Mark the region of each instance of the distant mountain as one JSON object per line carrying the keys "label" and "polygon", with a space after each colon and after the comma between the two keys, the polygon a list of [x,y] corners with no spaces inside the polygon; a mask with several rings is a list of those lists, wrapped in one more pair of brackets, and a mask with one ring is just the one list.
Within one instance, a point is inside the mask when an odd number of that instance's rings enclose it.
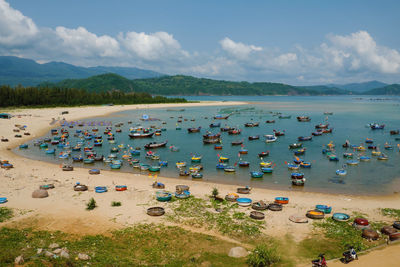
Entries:
{"label": "distant mountain", "polygon": [[400,95],[400,84],[392,84],[381,88],[377,88],[369,90],[363,93],[365,95]]}
{"label": "distant mountain", "polygon": [[319,91],[306,88],[292,86],[287,84],[262,82],[255,83],[241,82],[237,82],[199,78],[188,76],[179,75],[173,76],[164,76],[156,78],[140,79],[131,80],[116,74],[109,73],[90,77],[85,79],[69,79],[53,84],[46,83],[41,86],[56,86],[70,88],[75,88],[84,89],[90,91],[108,91],[114,89],[126,92],[134,91],[137,92],[146,92],[158,95],[319,95],[345,93],[347,92],[339,89],[325,88],[324,90],[320,89]]}
{"label": "distant mountain", "polygon": [[351,94],[351,92],[347,90],[338,88],[336,87],[332,87],[320,85],[315,85],[317,86],[298,86],[298,88],[303,88],[303,89],[315,91],[321,94],[328,95],[334,95],[347,94]]}
{"label": "distant mountain", "polygon": [[388,84],[382,82],[376,81],[370,81],[368,82],[357,83],[343,84],[330,84],[325,86],[329,87],[333,87],[345,90],[352,91],[358,93],[365,92],[372,89],[384,87],[388,85]]}
{"label": "distant mountain", "polygon": [[76,79],[87,78],[96,75],[112,72],[126,77],[130,79],[147,78],[159,77],[164,75],[153,71],[129,67],[104,67],[102,66],[86,68],[60,62],[51,62],[43,64],[40,64],[30,59],[21,58],[9,56],[0,56],[0,84],[5,84],[13,86],[20,84],[26,86],[35,86],[40,83],[47,82],[58,82],[67,79]]}

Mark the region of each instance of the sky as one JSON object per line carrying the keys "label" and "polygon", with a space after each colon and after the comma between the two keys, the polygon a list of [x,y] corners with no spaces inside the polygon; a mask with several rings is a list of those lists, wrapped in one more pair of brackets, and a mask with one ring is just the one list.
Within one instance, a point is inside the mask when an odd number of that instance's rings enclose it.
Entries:
{"label": "sky", "polygon": [[81,66],[129,66],[152,70],[171,75],[180,74],[217,79],[240,81],[255,81],[278,82],[297,85],[361,82],[375,80],[391,83],[400,83],[400,0],[340,0],[330,1],[314,0],[246,1],[226,0],[210,1],[174,0],[145,1],[125,0],[112,1],[106,0],[70,0],[66,1],[44,0],[0,0],[0,55],[9,55],[33,59],[40,63],[59,61]]}

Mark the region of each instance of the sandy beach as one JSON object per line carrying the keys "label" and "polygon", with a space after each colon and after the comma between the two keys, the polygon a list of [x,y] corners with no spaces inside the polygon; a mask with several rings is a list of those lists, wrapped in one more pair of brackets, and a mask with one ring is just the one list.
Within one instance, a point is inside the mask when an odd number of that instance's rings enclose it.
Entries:
{"label": "sandy beach", "polygon": [[[16,116],[12,118],[0,120],[0,136],[8,138],[9,142],[0,142],[0,159],[10,161],[15,167],[9,170],[0,169],[0,178],[2,182],[0,189],[0,196],[10,199],[5,205],[19,211],[13,219],[5,224],[24,226],[34,226],[40,229],[59,230],[74,233],[95,234],[137,223],[154,222],[168,223],[161,217],[151,217],[146,214],[146,209],[151,206],[158,205],[164,206],[168,212],[168,203],[160,203],[155,200],[155,191],[151,186],[155,178],[144,175],[114,171],[102,171],[100,175],[88,175],[88,169],[76,168],[71,172],[65,172],[57,165],[21,157],[10,151],[20,144],[43,135],[57,124],[50,124],[53,119],[58,120],[64,118],[70,121],[93,117],[105,116],[115,112],[133,109],[160,108],[195,106],[235,105],[246,104],[242,102],[201,102],[202,103],[110,106],[12,110],[8,112]],[[284,207],[283,212],[266,212],[265,234],[280,237],[291,234],[296,242],[306,237],[313,229],[312,223],[304,224],[296,224],[289,221],[288,216],[295,214],[304,214],[318,204],[332,205],[334,212],[358,212],[367,214],[370,220],[386,221],[389,225],[393,220],[381,215],[379,208],[400,208],[400,193],[384,196],[360,196],[327,194],[304,192],[282,191],[253,188],[250,197],[254,200],[263,200],[270,203],[278,196],[290,197],[290,203]],[[189,185],[192,194],[197,197],[207,197],[215,186],[223,197],[230,192],[236,192],[237,185],[219,184],[202,181],[193,181],[187,178],[170,178],[158,177],[157,181],[164,183],[167,190],[174,191],[177,184]],[[33,199],[30,194],[41,185],[53,183],[56,187],[49,191],[49,198]],[[382,250],[378,250],[371,253],[380,259],[388,250],[391,256],[389,266],[394,262],[400,262],[400,253],[392,253],[400,247],[394,245]],[[123,193],[112,190],[104,194],[96,194],[93,188],[100,185],[112,188],[118,184],[125,184],[129,189]],[[14,124],[27,125],[28,136],[22,135],[22,138],[14,138]],[[95,197],[99,207],[89,213],[84,206],[91,197]],[[89,190],[81,193],[73,191],[73,185],[77,182],[89,185]],[[353,265],[374,266],[372,261],[365,261],[361,256],[359,261]],[[120,201],[124,204],[116,209],[110,206],[110,201]],[[246,213],[250,213],[251,208],[243,208]],[[61,115],[61,111],[68,111],[68,114]]]}

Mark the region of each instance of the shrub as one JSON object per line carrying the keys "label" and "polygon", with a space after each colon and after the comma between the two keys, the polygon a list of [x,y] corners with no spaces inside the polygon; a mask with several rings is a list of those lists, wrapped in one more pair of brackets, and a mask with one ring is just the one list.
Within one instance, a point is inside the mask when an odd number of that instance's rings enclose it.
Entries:
{"label": "shrub", "polygon": [[0,222],[2,222],[6,220],[7,220],[12,217],[13,213],[13,212],[10,208],[4,207],[0,207]]}
{"label": "shrub", "polygon": [[97,207],[96,202],[94,199],[95,198],[91,198],[87,204],[87,208],[85,209],[90,210],[92,210]]}
{"label": "shrub", "polygon": [[249,255],[247,261],[247,262],[250,266],[257,267],[272,266],[277,263],[281,262],[281,256],[279,255],[277,245],[273,244],[260,244],[256,246],[256,247]]}
{"label": "shrub", "polygon": [[122,205],[121,202],[113,201],[112,200],[111,206],[114,207],[121,206]]}
{"label": "shrub", "polygon": [[215,198],[219,193],[218,189],[214,187],[212,191],[212,196]]}

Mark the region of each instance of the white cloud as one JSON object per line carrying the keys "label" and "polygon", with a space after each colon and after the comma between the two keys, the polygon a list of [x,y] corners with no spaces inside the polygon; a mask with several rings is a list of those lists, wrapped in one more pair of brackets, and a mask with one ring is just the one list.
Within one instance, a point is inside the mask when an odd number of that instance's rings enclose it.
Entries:
{"label": "white cloud", "polygon": [[179,42],[170,34],[166,32],[158,32],[150,34],[133,32],[127,32],[126,34],[120,33],[119,35],[119,39],[124,46],[128,51],[133,53],[141,59],[154,61],[166,57],[168,58],[172,56],[181,56],[186,57],[190,55],[187,52],[181,49]]}
{"label": "white cloud", "polygon": [[28,43],[32,38],[36,36],[39,30],[35,24],[32,19],[25,16],[19,11],[14,9],[4,0],[0,0],[0,45],[9,46],[15,46],[24,45]]}
{"label": "white cloud", "polygon": [[90,56],[111,57],[119,55],[120,51],[119,44],[117,40],[107,35],[99,36],[88,31],[83,27],[79,27],[76,29],[69,29],[61,26],[56,28],[55,33],[57,37],[61,39],[61,45],[68,51],[62,51],[77,56],[86,57]]}
{"label": "white cloud", "polygon": [[220,41],[220,43],[221,47],[227,52],[240,59],[246,59],[252,51],[253,52],[258,51],[262,51],[263,49],[264,48],[252,45],[247,45],[239,42],[235,42],[229,38],[228,39],[227,37]]}

